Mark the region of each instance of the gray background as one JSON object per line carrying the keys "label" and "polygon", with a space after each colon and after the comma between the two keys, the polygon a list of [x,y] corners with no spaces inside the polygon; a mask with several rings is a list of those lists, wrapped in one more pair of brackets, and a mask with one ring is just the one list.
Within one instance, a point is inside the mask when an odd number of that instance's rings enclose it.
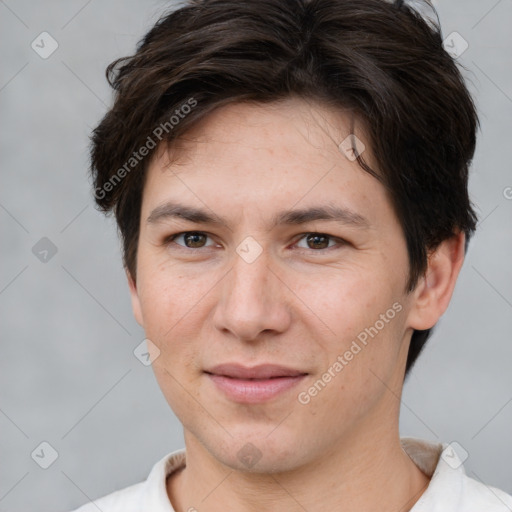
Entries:
{"label": "gray background", "polygon": [[[3,261],[0,272],[0,306],[2,326],[0,388],[0,511],[66,511],[92,499],[145,479],[154,463],[167,453],[183,446],[181,427],[162,396],[150,368],[142,365],[132,354],[145,335],[133,319],[113,221],[102,216],[94,208],[86,171],[88,135],[105,111],[112,97],[103,75],[107,63],[128,53],[169,3],[158,1],[0,1],[1,64],[0,87],[1,129],[1,167],[0,212]],[[404,389],[400,434],[447,442],[456,441],[468,452],[467,471],[472,477],[512,493],[512,342],[511,201],[510,142],[512,112],[511,53],[512,0],[454,0],[437,4],[445,36],[456,30],[470,45],[460,58],[480,112],[482,127],[471,177],[471,194],[481,219],[447,315],[443,319]],[[60,46],[48,59],[42,59],[30,46],[42,31],[48,31]],[[56,461],[44,471],[30,455],[45,440],[59,453]],[[44,264],[33,254],[32,247],[43,237],[48,237],[59,251]]]}

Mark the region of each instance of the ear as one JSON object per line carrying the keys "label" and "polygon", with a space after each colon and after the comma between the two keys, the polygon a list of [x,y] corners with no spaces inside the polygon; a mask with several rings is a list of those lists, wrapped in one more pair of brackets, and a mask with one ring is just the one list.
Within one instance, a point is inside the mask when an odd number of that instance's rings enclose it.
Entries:
{"label": "ear", "polygon": [[129,270],[125,266],[125,272],[127,277],[131,298],[132,306],[132,310],[135,318],[139,325],[144,327],[143,323],[143,319],[141,306],[136,283]]}
{"label": "ear", "polygon": [[446,310],[451,299],[457,278],[464,260],[465,246],[465,235],[461,232],[444,241],[428,256],[428,267],[424,275],[419,281],[412,293],[413,297],[412,304],[408,320],[409,326],[418,330],[424,330],[433,327]]}

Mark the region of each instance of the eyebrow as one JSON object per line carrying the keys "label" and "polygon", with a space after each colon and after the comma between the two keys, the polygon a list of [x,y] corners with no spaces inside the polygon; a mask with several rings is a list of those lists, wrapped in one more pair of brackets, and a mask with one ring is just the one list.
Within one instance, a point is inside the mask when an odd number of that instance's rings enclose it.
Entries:
{"label": "eyebrow", "polygon": [[[329,204],[324,205],[292,210],[283,210],[274,215],[270,224],[270,229],[280,225],[298,225],[314,221],[337,221],[347,225],[362,228],[367,228],[371,225],[368,220],[360,214],[349,209]],[[146,221],[149,224],[155,224],[165,219],[180,218],[195,223],[218,225],[228,227],[227,220],[210,211],[199,208],[187,206],[176,202],[169,201],[153,209]]]}

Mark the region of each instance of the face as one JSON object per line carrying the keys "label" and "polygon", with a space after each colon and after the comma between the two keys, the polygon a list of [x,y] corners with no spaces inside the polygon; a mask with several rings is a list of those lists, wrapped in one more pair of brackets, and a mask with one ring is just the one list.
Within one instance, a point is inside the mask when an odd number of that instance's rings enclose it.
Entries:
{"label": "face", "polygon": [[344,114],[293,98],[273,105],[235,104],[217,110],[180,140],[179,152],[170,164],[167,152],[159,151],[150,163],[143,193],[136,284],[130,282],[134,314],[155,347],[153,367],[164,396],[185,428],[185,439],[196,440],[210,456],[232,468],[266,472],[291,469],[315,461],[360,431],[377,433],[398,420],[398,405],[411,329],[412,297],[405,292],[409,268],[405,238],[384,187],[338,146],[353,132],[366,147],[362,156],[373,168],[377,168],[361,127]]}

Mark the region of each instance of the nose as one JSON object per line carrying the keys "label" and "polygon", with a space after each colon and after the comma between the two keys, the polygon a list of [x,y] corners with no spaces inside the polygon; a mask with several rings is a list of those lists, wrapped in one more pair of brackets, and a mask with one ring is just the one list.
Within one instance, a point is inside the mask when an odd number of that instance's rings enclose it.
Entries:
{"label": "nose", "polygon": [[263,250],[256,260],[251,262],[247,261],[237,253],[234,254],[232,267],[220,284],[218,291],[219,295],[214,316],[214,324],[216,328],[240,340],[247,341],[254,341],[281,333],[287,330],[291,322],[290,298],[292,294],[279,276],[276,266],[272,264],[271,258],[267,250]]}

